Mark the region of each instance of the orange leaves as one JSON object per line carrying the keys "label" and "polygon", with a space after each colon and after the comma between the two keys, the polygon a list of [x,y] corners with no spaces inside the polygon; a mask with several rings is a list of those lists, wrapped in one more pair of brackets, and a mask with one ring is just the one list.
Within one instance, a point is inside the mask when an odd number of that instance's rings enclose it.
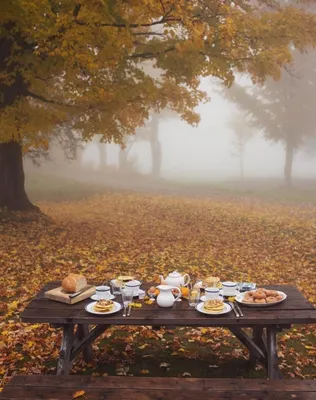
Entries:
{"label": "orange leaves", "polygon": [[77,391],[73,394],[72,399],[76,399],[85,398],[87,397],[83,395],[85,395],[85,391],[83,390],[79,390],[81,391]]}
{"label": "orange leaves", "polygon": [[[59,281],[70,272],[83,272],[90,281],[102,282],[122,274],[136,274],[142,281],[179,269],[190,274],[193,279],[213,275],[222,279],[251,280],[262,284],[279,283],[298,285],[306,297],[315,303],[315,207],[291,206],[246,199],[226,198],[202,198],[196,190],[195,198],[114,192],[74,202],[41,204],[41,208],[52,219],[28,223],[6,221],[0,225],[0,275],[3,281],[0,308],[0,371],[7,371],[9,375],[18,373],[41,374],[54,373],[61,339],[60,332],[44,324],[28,325],[18,321],[18,313],[47,281]],[[122,327],[109,329],[100,340],[94,343],[94,359],[88,367],[80,358],[74,362],[74,373],[82,374],[89,368],[89,373],[135,375],[150,375],[163,363],[170,364],[170,375],[181,376],[186,373],[197,377],[197,366],[201,364],[209,371],[221,369],[230,362],[233,349],[239,346],[225,330],[208,328],[171,331],[143,328]],[[283,371],[286,377],[303,375],[313,377],[314,372],[316,332],[314,326],[296,328],[280,336],[280,352]],[[235,351],[236,362],[244,359],[244,354]],[[146,300],[142,309],[133,309],[135,313],[149,307]],[[299,370],[295,370],[298,359],[302,363]]]}

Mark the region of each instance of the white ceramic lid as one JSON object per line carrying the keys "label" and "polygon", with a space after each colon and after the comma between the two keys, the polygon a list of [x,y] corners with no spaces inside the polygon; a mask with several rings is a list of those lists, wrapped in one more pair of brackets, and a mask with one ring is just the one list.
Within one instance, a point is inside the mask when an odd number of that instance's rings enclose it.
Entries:
{"label": "white ceramic lid", "polygon": [[181,277],[182,276],[178,271],[174,271],[174,272],[168,274],[168,276],[174,278]]}
{"label": "white ceramic lid", "polygon": [[133,280],[128,282],[127,281],[126,286],[131,287],[133,287],[140,286],[141,282],[137,280]]}
{"label": "white ceramic lid", "polygon": [[95,289],[98,291],[106,291],[110,290],[110,287],[109,286],[101,285],[100,286],[96,286]]}
{"label": "white ceramic lid", "polygon": [[207,292],[211,292],[218,293],[219,291],[219,289],[218,288],[209,287],[205,288],[206,293]]}
{"label": "white ceramic lid", "polygon": [[226,282],[222,282],[222,285],[228,287],[232,287],[237,286],[237,282],[232,282],[228,281]]}

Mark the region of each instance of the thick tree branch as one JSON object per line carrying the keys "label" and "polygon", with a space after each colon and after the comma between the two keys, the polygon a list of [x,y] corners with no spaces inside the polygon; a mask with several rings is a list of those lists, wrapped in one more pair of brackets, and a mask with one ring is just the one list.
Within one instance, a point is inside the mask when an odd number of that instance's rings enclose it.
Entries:
{"label": "thick tree branch", "polygon": [[49,99],[46,98],[40,95],[34,93],[28,90],[25,95],[33,98],[37,100],[39,100],[45,103],[52,104],[65,107],[76,107],[70,104],[62,103],[55,100]]}
{"label": "thick tree branch", "polygon": [[[132,24],[124,23],[103,23],[95,24],[95,26],[100,27],[105,27],[126,28],[132,28],[149,27],[157,25],[164,24],[170,22],[181,22],[181,19],[177,18],[167,18],[163,17],[159,20],[151,23],[141,24],[130,23]],[[76,19],[74,19],[74,22],[79,25],[83,26],[87,26],[88,24],[84,21]]]}

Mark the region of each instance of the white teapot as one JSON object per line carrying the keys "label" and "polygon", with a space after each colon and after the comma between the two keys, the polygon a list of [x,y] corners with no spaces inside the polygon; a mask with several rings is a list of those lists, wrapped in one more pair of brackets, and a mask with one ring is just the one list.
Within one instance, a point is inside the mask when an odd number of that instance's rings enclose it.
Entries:
{"label": "white teapot", "polygon": [[[176,301],[180,298],[181,294],[181,290],[177,287],[176,287],[169,285],[160,285],[156,287],[159,289],[159,293],[157,297],[157,302],[158,306],[163,307],[172,307],[175,302]],[[172,292],[174,290],[178,291],[178,294],[176,298],[174,296]]]}
{"label": "white teapot", "polygon": [[[181,275],[178,271],[174,271],[174,272],[168,274],[168,275],[165,280],[164,277],[161,275],[160,274],[161,283],[165,283],[168,285],[174,286],[176,287],[187,286],[190,281],[190,278],[188,274]],[[185,281],[185,279],[187,276],[187,281]]]}

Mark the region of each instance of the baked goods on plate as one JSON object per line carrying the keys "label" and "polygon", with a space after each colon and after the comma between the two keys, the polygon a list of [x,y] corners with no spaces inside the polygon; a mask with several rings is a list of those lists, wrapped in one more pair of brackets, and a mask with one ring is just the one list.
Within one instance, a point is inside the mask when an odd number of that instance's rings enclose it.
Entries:
{"label": "baked goods on plate", "polygon": [[209,312],[219,312],[223,310],[224,308],[224,304],[222,300],[218,299],[213,299],[215,300],[206,300],[203,304],[203,309]]}
{"label": "baked goods on plate", "polygon": [[134,280],[134,277],[132,276],[126,275],[122,275],[118,277],[117,280],[122,282],[126,282]]}
{"label": "baked goods on plate", "polygon": [[220,279],[221,278],[217,277],[209,276],[211,277],[206,277],[203,281],[202,286],[203,288],[210,287],[222,288],[222,283],[221,285]]}
{"label": "baked goods on plate", "polygon": [[87,286],[87,281],[85,277],[83,275],[70,273],[67,277],[63,279],[62,284],[62,289],[67,293],[75,293],[83,289]]}
{"label": "baked goods on plate", "polygon": [[212,315],[217,316],[219,315],[228,313],[232,311],[232,308],[230,304],[224,302],[220,299],[216,299],[212,300],[208,300],[204,302],[199,303],[196,307],[196,310],[204,314]]}
{"label": "baked goods on plate", "polygon": [[274,305],[280,303],[285,300],[287,296],[284,292],[266,289],[264,288],[259,288],[256,290],[238,294],[236,297],[236,301],[240,303],[248,306],[257,307],[265,307]]}
{"label": "baked goods on plate", "polygon": [[95,310],[93,311],[102,312],[108,312],[113,310],[114,306],[114,305],[113,301],[109,300],[102,299],[97,301],[93,308]]}
{"label": "baked goods on plate", "polygon": [[120,303],[110,300],[102,300],[104,299],[90,303],[85,306],[85,310],[91,314],[102,315],[114,314],[122,309],[122,305]]}

